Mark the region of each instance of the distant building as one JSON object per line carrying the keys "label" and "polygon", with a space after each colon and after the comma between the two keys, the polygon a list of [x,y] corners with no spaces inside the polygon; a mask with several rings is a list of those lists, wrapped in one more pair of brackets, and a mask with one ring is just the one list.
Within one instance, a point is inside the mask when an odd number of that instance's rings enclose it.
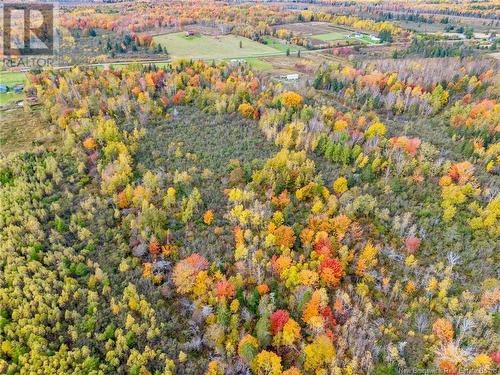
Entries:
{"label": "distant building", "polygon": [[283,79],[290,81],[298,80],[299,78],[299,74],[297,73],[293,73],[295,74],[290,74],[281,76],[280,78]]}
{"label": "distant building", "polygon": [[35,96],[30,96],[26,98],[26,100],[30,105],[34,105],[38,104],[38,98]]}
{"label": "distant building", "polygon": [[16,93],[21,93],[24,89],[24,85],[16,85],[15,87],[14,85],[13,91]]}
{"label": "distant building", "polygon": [[370,39],[375,42],[380,42],[381,40],[380,38],[376,37],[377,36],[370,35]]}
{"label": "distant building", "polygon": [[195,35],[195,32],[193,31],[186,31],[185,34],[186,37],[193,36]]}

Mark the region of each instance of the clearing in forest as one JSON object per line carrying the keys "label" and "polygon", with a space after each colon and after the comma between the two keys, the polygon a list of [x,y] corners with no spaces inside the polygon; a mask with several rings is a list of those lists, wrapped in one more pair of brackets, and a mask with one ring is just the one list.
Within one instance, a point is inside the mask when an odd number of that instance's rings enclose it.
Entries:
{"label": "clearing in forest", "polygon": [[275,55],[280,53],[280,51],[271,47],[240,36],[230,35],[213,36],[198,34],[187,36],[184,32],[177,33],[165,34],[154,37],[154,41],[166,48],[170,56],[174,58],[187,58],[216,59],[246,57],[258,56]]}
{"label": "clearing in forest", "polygon": [[184,246],[181,251],[186,251],[181,255],[186,256],[194,251],[208,257],[230,258],[233,244],[231,231],[224,217],[227,210],[227,198],[224,193],[225,189],[244,185],[250,181],[253,171],[276,151],[275,145],[266,139],[254,121],[231,115],[216,116],[189,107],[180,107],[171,112],[172,120],[149,128],[146,135],[141,141],[137,155],[140,169],[166,172],[169,181],[175,181],[175,188],[179,191],[192,191],[194,186],[199,189],[206,209],[212,209],[215,213],[215,224],[227,228],[217,236],[211,227],[199,222],[196,228],[196,236],[189,230],[178,228],[173,229],[176,238],[182,239]]}

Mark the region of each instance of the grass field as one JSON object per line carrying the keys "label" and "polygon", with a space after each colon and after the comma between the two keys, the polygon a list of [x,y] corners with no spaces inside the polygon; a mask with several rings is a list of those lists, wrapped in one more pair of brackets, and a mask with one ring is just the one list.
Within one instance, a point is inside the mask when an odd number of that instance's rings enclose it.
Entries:
{"label": "grass field", "polygon": [[329,32],[329,33],[313,35],[312,38],[326,42],[330,41],[345,40],[356,40],[365,44],[372,45],[376,44],[380,44],[380,42],[372,40],[368,35],[363,34],[359,37],[351,37],[348,33],[342,32]]}
{"label": "grass field", "polygon": [[[251,40],[246,38],[233,35],[214,36],[204,35],[187,36],[183,33],[172,33],[170,34],[165,34],[154,37],[155,42],[160,44],[165,47],[172,58],[189,58],[212,59],[247,57],[272,55],[281,52],[274,48]],[[243,45],[240,49],[240,41]]]}
{"label": "grass field", "polygon": [[23,99],[24,95],[21,93],[8,92],[6,93],[0,93],[0,106],[3,105],[16,101],[21,100]]}
{"label": "grass field", "polygon": [[380,42],[378,41],[374,41],[367,35],[362,35],[362,37],[358,38],[354,38],[359,41],[360,41],[369,45],[373,45],[380,44]]}
{"label": "grass field", "polygon": [[[0,72],[0,84],[8,85],[9,89],[18,84],[24,84],[26,77],[25,73],[19,72]],[[2,105],[15,101],[23,99],[23,94],[18,94],[11,91],[5,93],[0,93],[0,105]]]}
{"label": "grass field", "polygon": [[[221,116],[209,115],[202,111],[188,107],[178,107],[171,121],[149,127],[146,135],[141,141],[136,155],[138,160],[149,170],[157,169],[168,170],[172,175],[180,171],[188,171],[193,184],[196,183],[203,198],[203,203],[214,209],[218,225],[228,225],[224,216],[226,210],[227,200],[223,190],[244,179],[247,170],[247,178],[251,176],[251,168],[259,160],[264,160],[277,151],[274,143],[267,140],[255,122],[238,116],[225,115]],[[184,244],[187,251],[194,251],[206,256],[213,256],[216,248],[220,257],[231,256],[232,234],[229,230],[220,237],[216,236],[212,228],[200,226],[195,237],[186,232],[173,230],[173,235]],[[232,173],[228,175],[228,169],[238,159],[242,167],[241,173]]]}
{"label": "grass field", "polygon": [[256,58],[248,58],[244,60],[248,61],[246,62],[254,69],[263,71],[270,70],[274,67],[269,62]]}
{"label": "grass field", "polygon": [[348,35],[347,33],[337,32],[329,32],[329,33],[314,35],[313,38],[316,39],[323,41],[331,41],[348,39]]}
{"label": "grass field", "polygon": [[0,83],[9,86],[9,87],[17,84],[24,83],[24,82],[26,78],[26,74],[22,72],[0,72]]}
{"label": "grass field", "polygon": [[268,36],[266,36],[263,38],[265,41],[267,46],[274,48],[282,52],[286,52],[287,48],[291,52],[295,52],[299,50],[304,50],[305,48],[306,47],[299,46],[292,44],[285,44],[281,43],[279,39]]}

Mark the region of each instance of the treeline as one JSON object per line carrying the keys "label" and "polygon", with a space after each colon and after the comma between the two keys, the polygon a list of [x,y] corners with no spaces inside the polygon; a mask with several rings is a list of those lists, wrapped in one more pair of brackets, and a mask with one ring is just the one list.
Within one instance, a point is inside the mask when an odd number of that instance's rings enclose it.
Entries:
{"label": "treeline", "polygon": [[442,76],[436,76],[435,81],[430,84],[422,80],[415,79],[418,75],[405,73],[402,64],[399,71],[379,69],[375,66],[369,66],[362,69],[356,69],[352,67],[338,64],[331,64],[320,68],[313,82],[315,88],[331,91],[349,102],[364,106],[368,109],[387,111],[397,114],[405,113],[411,115],[422,114],[426,115],[435,114],[442,110],[448,103],[450,96],[461,93],[469,93],[482,89],[489,84],[493,73],[468,76],[464,74],[455,76],[452,80],[448,81]]}
{"label": "treeline", "polygon": [[98,44],[104,51],[109,53],[113,58],[118,53],[136,52],[140,50],[150,52],[148,53],[167,54],[167,50],[159,43],[155,43],[150,35],[138,35],[134,33],[125,33],[119,40],[116,36],[112,38],[108,36],[104,44],[99,38]]}
{"label": "treeline", "polygon": [[477,53],[477,49],[471,45],[467,45],[462,42],[448,42],[435,39],[413,38],[411,43],[407,48],[400,50],[395,50],[393,53],[393,58],[403,58],[414,55],[427,58],[440,57],[458,57],[463,58],[471,56]]}

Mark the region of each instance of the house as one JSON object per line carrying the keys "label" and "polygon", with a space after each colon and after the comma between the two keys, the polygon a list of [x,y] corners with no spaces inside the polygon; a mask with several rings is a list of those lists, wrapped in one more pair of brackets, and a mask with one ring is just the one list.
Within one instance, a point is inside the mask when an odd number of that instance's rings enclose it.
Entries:
{"label": "house", "polygon": [[30,96],[25,99],[28,103],[30,105],[35,105],[39,103],[38,98],[35,96]]}
{"label": "house", "polygon": [[16,93],[22,93],[22,92],[24,89],[24,85],[16,85],[15,87],[14,85],[13,91]]}
{"label": "house", "polygon": [[186,37],[193,36],[195,35],[195,32],[193,31],[186,31],[185,34]]}
{"label": "house", "polygon": [[9,90],[7,85],[1,84],[0,85],[0,93],[5,93],[9,91],[7,90]]}

